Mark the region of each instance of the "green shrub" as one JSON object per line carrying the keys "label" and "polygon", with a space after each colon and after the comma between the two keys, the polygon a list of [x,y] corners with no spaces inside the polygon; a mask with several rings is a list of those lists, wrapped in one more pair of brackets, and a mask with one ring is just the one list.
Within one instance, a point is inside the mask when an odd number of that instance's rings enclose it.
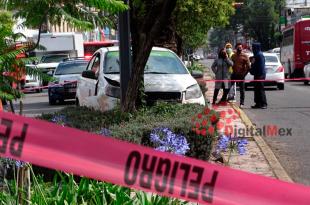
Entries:
{"label": "green shrub", "polygon": [[212,146],[212,138],[208,137],[202,137],[197,135],[192,130],[191,118],[195,115],[203,111],[204,107],[196,104],[188,104],[158,103],[151,107],[143,107],[133,114],[126,114],[120,112],[119,108],[104,113],[83,107],[75,108],[77,107],[68,107],[54,114],[45,114],[39,118],[50,121],[55,114],[61,115],[65,115],[67,119],[67,126],[91,132],[96,132],[103,128],[108,128],[111,132],[112,136],[118,139],[150,147],[154,147],[149,138],[150,133],[154,128],[161,127],[169,127],[173,132],[185,135],[190,145],[190,150],[187,155],[188,156],[203,160],[208,160]]}
{"label": "green shrub", "polygon": [[206,68],[204,65],[196,63],[193,63],[193,65],[187,67],[187,69],[188,69],[190,73],[195,70],[195,71],[199,71],[204,72]]}
{"label": "green shrub", "polygon": [[67,125],[67,126],[79,129],[90,132],[95,132],[99,130],[103,127],[108,127],[112,125],[113,124],[118,124],[123,121],[127,121],[131,118],[131,114],[122,113],[119,109],[115,109],[104,113],[85,107],[66,107],[60,111],[53,114],[43,114],[38,118],[44,120],[51,121],[51,120],[55,114],[61,114],[65,115],[68,120]]}
{"label": "green shrub", "polygon": [[[29,204],[48,205],[54,204],[60,205],[64,205],[68,204],[73,205],[100,205],[109,204],[113,205],[130,204],[147,204],[152,205],[173,204],[177,205],[188,204],[178,199],[163,197],[154,194],[146,194],[145,192],[132,190],[128,188],[99,181],[86,178],[79,178],[77,181],[73,175],[55,171],[54,179],[50,182],[45,182],[42,176],[35,175],[30,166],[33,181],[31,184],[31,196]],[[0,193],[0,204],[11,205],[18,204],[17,197],[18,195],[16,187],[16,180],[6,180],[5,188]]]}

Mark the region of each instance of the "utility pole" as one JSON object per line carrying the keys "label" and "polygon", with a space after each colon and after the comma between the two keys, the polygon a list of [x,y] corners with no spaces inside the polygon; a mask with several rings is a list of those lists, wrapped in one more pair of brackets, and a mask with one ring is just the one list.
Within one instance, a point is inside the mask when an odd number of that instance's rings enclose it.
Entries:
{"label": "utility pole", "polygon": [[[125,101],[128,84],[131,74],[131,53],[130,32],[130,22],[129,9],[119,14],[119,47],[120,69],[120,74],[121,100],[121,107],[123,106]],[[124,0],[125,4],[129,5],[129,0]]]}

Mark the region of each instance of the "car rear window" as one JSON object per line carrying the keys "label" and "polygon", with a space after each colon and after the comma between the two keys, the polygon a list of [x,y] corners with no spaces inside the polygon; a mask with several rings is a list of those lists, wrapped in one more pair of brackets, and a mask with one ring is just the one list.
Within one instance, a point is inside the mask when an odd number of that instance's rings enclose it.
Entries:
{"label": "car rear window", "polygon": [[88,63],[87,61],[83,62],[79,62],[65,63],[60,63],[57,68],[55,72],[55,75],[61,75],[76,74],[80,74],[85,70]]}
{"label": "car rear window", "polygon": [[[188,73],[186,69],[176,55],[168,51],[152,51],[146,65],[144,73],[165,74],[186,74]],[[105,74],[114,73],[119,73],[120,68],[119,67],[119,52],[117,51],[111,51],[106,54],[105,60],[104,71]]]}
{"label": "car rear window", "polygon": [[279,63],[278,57],[274,56],[265,56],[265,58],[266,62],[271,63]]}

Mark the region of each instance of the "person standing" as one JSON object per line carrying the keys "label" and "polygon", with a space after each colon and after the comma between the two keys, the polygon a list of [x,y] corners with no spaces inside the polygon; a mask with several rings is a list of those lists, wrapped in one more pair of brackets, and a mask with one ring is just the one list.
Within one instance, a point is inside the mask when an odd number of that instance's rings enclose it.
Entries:
{"label": "person standing", "polygon": [[233,66],[233,62],[229,59],[227,54],[224,48],[222,48],[219,53],[218,55],[218,59],[216,59],[212,65],[212,70],[215,74],[215,79],[218,80],[226,80],[226,81],[215,82],[215,86],[212,104],[216,104],[218,94],[220,89],[222,88],[224,91],[221,99],[219,103],[223,103],[226,102],[227,98],[227,95],[229,91],[229,83],[227,80],[229,80],[230,76],[229,72],[228,71],[230,66]]}
{"label": "person standing", "polygon": [[236,54],[235,52],[232,56],[233,65],[232,70],[233,68],[233,72],[231,76],[231,80],[237,80],[236,84],[237,84],[240,90],[240,108],[243,108],[244,106],[245,92],[245,82],[244,84],[245,77],[249,71],[250,69],[250,61],[248,56],[243,52],[243,48],[241,43],[237,43],[235,47],[236,49]]}
{"label": "person standing", "polygon": [[[254,76],[254,80],[265,80],[266,76],[265,63],[265,58],[262,52],[261,51],[261,44],[259,43],[253,43],[252,46],[252,50],[254,55],[251,59],[252,65],[251,63],[251,68],[250,73]],[[254,109],[266,109],[267,107],[267,101],[264,88],[264,82],[260,81],[255,81],[254,84],[254,99],[255,105],[250,107]]]}
{"label": "person standing", "polygon": [[[235,102],[236,89],[235,82],[231,82],[230,85],[230,89],[229,91],[227,100],[233,102]],[[228,57],[231,59],[234,53],[232,48],[232,44],[228,43],[226,43],[225,47]],[[233,72],[232,66],[230,66],[228,71],[230,75],[230,78]]]}

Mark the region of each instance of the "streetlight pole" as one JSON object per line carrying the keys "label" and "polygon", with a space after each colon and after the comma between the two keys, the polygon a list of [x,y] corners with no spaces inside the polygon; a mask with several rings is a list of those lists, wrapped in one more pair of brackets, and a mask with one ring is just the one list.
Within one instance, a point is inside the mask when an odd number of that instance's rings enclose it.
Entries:
{"label": "streetlight pole", "polygon": [[[130,32],[129,9],[125,11],[120,13],[119,16],[119,47],[120,69],[120,74],[121,100],[121,106],[123,106],[125,101],[128,84],[131,74],[131,53]],[[124,0],[125,4],[129,5],[129,0]]]}

